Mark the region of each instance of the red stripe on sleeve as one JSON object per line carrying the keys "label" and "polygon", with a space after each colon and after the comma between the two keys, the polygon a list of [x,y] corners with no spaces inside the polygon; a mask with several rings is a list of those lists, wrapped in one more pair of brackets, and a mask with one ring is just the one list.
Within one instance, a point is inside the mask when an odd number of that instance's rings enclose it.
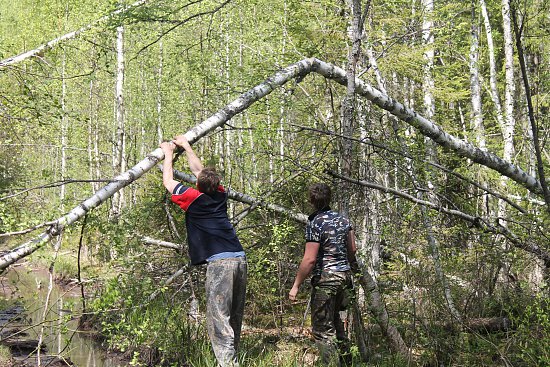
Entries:
{"label": "red stripe on sleeve", "polygon": [[199,191],[193,188],[187,188],[182,194],[178,195],[172,195],[171,200],[185,211],[187,211],[189,207],[198,197],[202,195],[203,194]]}

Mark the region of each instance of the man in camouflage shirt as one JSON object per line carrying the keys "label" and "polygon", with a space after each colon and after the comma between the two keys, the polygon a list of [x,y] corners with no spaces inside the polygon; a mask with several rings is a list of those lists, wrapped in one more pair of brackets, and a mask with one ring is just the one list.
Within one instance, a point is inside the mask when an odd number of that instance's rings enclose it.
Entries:
{"label": "man in camouflage shirt", "polygon": [[289,294],[289,299],[294,302],[300,286],[307,277],[312,273],[311,315],[312,319],[312,331],[317,344],[320,350],[321,360],[324,366],[340,366],[347,358],[349,344],[339,312],[345,310],[349,302],[351,290],[351,264],[356,262],[355,256],[356,248],[354,234],[349,219],[330,208],[331,192],[330,187],[323,183],[315,183],[309,189],[309,199],[315,209],[314,213],[309,216],[306,228],[306,243],[304,255],[299,267],[293,286]]}

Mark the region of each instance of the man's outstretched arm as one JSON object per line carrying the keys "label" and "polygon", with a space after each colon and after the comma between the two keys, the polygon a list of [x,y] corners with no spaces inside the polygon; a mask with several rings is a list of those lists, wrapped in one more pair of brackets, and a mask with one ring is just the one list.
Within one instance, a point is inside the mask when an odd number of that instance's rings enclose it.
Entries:
{"label": "man's outstretched arm", "polygon": [[188,141],[184,135],[180,135],[173,138],[173,143],[181,147],[185,150],[187,158],[189,163],[190,169],[197,178],[203,168],[202,162],[201,161],[194,152],[191,146]]}
{"label": "man's outstretched arm", "polygon": [[179,182],[173,179],[173,152],[176,146],[174,142],[164,142],[159,146],[163,151],[165,155],[165,158],[163,162],[163,184],[168,191],[172,194],[174,189]]}

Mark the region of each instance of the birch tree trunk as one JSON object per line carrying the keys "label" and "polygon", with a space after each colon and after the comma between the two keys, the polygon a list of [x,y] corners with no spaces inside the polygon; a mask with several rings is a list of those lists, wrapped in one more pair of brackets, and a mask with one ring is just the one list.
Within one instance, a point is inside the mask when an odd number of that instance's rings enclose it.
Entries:
{"label": "birch tree trunk", "polygon": [[494,45],[492,33],[492,29],[489,16],[486,5],[485,0],[479,0],[483,18],[484,22],[486,36],[489,61],[490,83],[491,96],[493,101],[497,120],[500,126],[504,126],[504,120],[502,112],[502,108],[499,95],[497,83],[497,76]]}
{"label": "birch tree trunk", "polygon": [[159,64],[157,76],[157,141],[159,145],[163,141],[162,120],[162,92],[161,85],[162,87],[163,67],[163,43],[162,38],[159,42]]}
{"label": "birch tree trunk", "polygon": [[[108,184],[99,190],[92,196],[85,200],[65,215],[55,220],[55,224],[44,232],[0,257],[0,272],[15,262],[31,254],[43,246],[54,236],[62,232],[65,228],[78,220],[91,210],[102,204],[122,188],[130,184],[142,176],[164,158],[162,150],[158,148],[129,170],[116,177]],[[231,119],[235,115],[243,111],[255,102],[269,94],[277,87],[299,76],[307,75],[312,69],[314,59],[306,59],[287,67],[269,78],[264,82],[242,94],[232,102],[221,109],[204,121],[185,133],[186,138],[193,143]]]}
{"label": "birch tree trunk", "polygon": [[[118,174],[121,174],[126,171],[125,160],[125,132],[124,109],[123,87],[124,83],[124,27],[120,25],[117,29],[117,40],[116,44],[117,54],[117,75],[115,92],[116,138],[115,152],[113,162],[114,171]],[[124,190],[122,189],[114,193],[112,201],[111,217],[116,218],[120,215],[124,200]]]}
{"label": "birch tree trunk", "polygon": [[[67,159],[66,155],[67,143],[67,132],[68,126],[66,106],[66,81],[65,77],[66,71],[66,54],[63,50],[62,61],[62,86],[61,101],[60,101],[62,113],[61,122],[61,181],[66,180],[67,176]],[[66,185],[62,184],[60,188],[60,209],[63,214],[65,210],[64,208],[66,191]]]}
{"label": "birch tree trunk", "polygon": [[479,75],[479,30],[476,18],[476,0],[471,0],[471,17],[472,21],[471,30],[471,43],[469,59],[471,100],[472,108],[471,118],[473,131],[475,135],[475,140],[479,148],[486,151],[485,131],[483,123],[481,95],[481,89]]}
{"label": "birch tree trunk", "polygon": [[505,77],[506,81],[505,94],[505,123],[502,127],[502,132],[504,144],[503,155],[503,159],[512,163],[515,149],[513,139],[514,135],[515,121],[514,113],[515,81],[513,41],[513,38],[511,25],[510,6],[509,0],[502,0],[503,31],[504,41],[505,65]]}
{"label": "birch tree trunk", "polygon": [[[434,123],[428,120],[411,109],[392,99],[357,78],[356,83],[356,92],[370,101],[416,128],[423,134],[430,137],[439,144],[454,151],[462,156],[484,165],[512,178],[530,191],[538,195],[542,192],[538,181],[516,166],[459,139],[447,133]],[[346,75],[343,70],[331,64],[313,58],[302,60],[280,71],[262,83],[242,94],[228,105],[219,110],[213,115],[184,134],[192,144],[245,109],[255,102],[272,92],[275,88],[297,77],[302,78],[311,72],[315,72],[340,84],[347,85]],[[18,260],[32,253],[49,241],[54,235],[63,231],[65,227],[74,223],[88,212],[101,204],[109,198],[116,192],[139,178],[165,157],[159,147],[131,169],[116,177],[109,183],[64,216],[57,219],[54,226],[43,233],[0,257],[0,270],[5,269]]]}
{"label": "birch tree trunk", "polygon": [[[408,108],[401,103],[383,94],[379,91],[363,81],[356,79],[356,92],[381,108],[388,111],[395,116],[418,130],[422,134],[430,138],[439,145],[453,151],[462,157],[471,159],[474,162],[481,164],[498,172],[502,175],[507,176],[526,188],[531,192],[537,195],[542,195],[542,190],[540,184],[536,178],[530,175],[518,166],[506,161],[492,153],[483,151],[477,147],[458,138],[446,132],[439,126],[410,108]],[[315,59],[312,70],[342,85],[347,85],[346,73],[341,69],[331,64]]]}
{"label": "birch tree trunk", "polygon": [[[512,163],[514,154],[514,142],[513,142],[515,123],[514,110],[514,98],[515,90],[514,67],[513,43],[511,26],[510,5],[509,0],[502,0],[501,4],[502,8],[505,63],[505,92],[504,109],[505,113],[504,118],[504,123],[501,127],[503,142],[503,159]],[[498,200],[497,209],[497,220],[502,226],[507,227],[507,222],[506,218],[507,212],[506,203],[502,200]],[[500,267],[504,269],[504,274],[499,273],[499,278],[503,283],[508,281],[508,276],[510,265],[508,260],[503,257]],[[501,176],[500,181],[502,192],[507,193],[507,187],[508,177]],[[506,252],[508,245],[505,240],[500,239],[502,250]]]}
{"label": "birch tree trunk", "polygon": [[[433,93],[435,85],[432,73],[433,69],[435,50],[434,46],[433,23],[434,0],[422,0],[423,15],[422,36],[424,44],[426,48],[424,55],[425,64],[423,65],[424,71],[424,82],[423,86],[424,102],[424,106],[426,117],[431,120],[435,117],[435,103]],[[439,245],[433,231],[433,223],[424,206],[421,206],[420,210],[428,244],[431,252],[431,258],[433,262],[436,278],[441,287],[447,307],[455,321],[460,321],[462,318],[455,306],[453,298],[445,275],[441,263],[440,258]],[[426,160],[429,162],[436,162],[436,150],[433,142],[425,137],[426,151]],[[434,187],[436,183],[432,183],[431,170],[429,167],[427,174],[428,180],[428,187]],[[416,194],[418,198],[422,200],[425,194],[419,190]],[[413,173],[412,178],[416,177]]]}
{"label": "birch tree trunk", "polygon": [[[348,60],[346,72],[347,82],[346,95],[342,103],[342,119],[341,123],[343,139],[340,159],[342,172],[346,175],[352,176],[353,164],[353,140],[345,138],[354,136],[356,121],[356,93],[355,89],[356,71],[357,65],[359,61],[363,28],[362,7],[361,0],[351,0],[350,5],[352,18],[349,29],[349,33],[351,44],[348,54]],[[362,316],[358,307],[353,307],[351,311],[353,315],[352,319],[353,329],[356,337],[357,345],[363,361],[367,361],[369,356],[366,346],[366,339]],[[343,215],[349,216],[349,205],[351,194],[351,188],[348,182],[342,180],[341,194],[339,202],[340,209]],[[362,269],[364,272],[368,269]]]}
{"label": "birch tree trunk", "polygon": [[[346,73],[347,84],[346,87],[346,95],[342,103],[342,118],[341,123],[342,135],[345,137],[353,137],[355,126],[355,77],[357,64],[359,60],[359,56],[361,45],[361,38],[363,29],[361,15],[361,0],[351,0],[350,4],[352,19],[348,31],[351,43],[348,53],[348,59]],[[349,139],[343,138],[341,142],[342,150],[341,149],[340,163],[343,174],[351,177],[353,157],[352,158],[353,142]],[[349,210],[349,198],[351,194],[349,184],[342,184],[340,202],[340,211],[346,216],[348,216]]]}
{"label": "birch tree trunk", "polygon": [[[94,156],[93,141],[94,131],[93,127],[94,119],[93,104],[94,82],[92,78],[90,81],[89,94],[88,133],[87,141],[88,163],[88,173],[91,180],[95,179],[94,170]],[[91,184],[92,189],[92,193],[95,194],[96,190],[96,182]]]}

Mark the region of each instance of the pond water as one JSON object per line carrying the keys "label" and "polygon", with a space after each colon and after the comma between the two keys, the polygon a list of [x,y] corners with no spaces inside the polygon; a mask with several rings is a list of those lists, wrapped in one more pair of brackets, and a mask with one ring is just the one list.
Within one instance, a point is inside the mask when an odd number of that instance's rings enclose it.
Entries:
{"label": "pond water", "polygon": [[77,331],[78,319],[82,308],[80,286],[75,286],[63,289],[54,283],[49,299],[46,315],[44,319],[44,310],[48,292],[49,280],[49,275],[47,271],[19,266],[12,268],[0,278],[0,294],[6,299],[16,301],[25,308],[23,320],[18,322],[17,327],[21,329],[31,326],[27,333],[29,334],[28,338],[37,340],[43,327],[43,343],[47,348],[47,354],[61,356],[69,359],[76,367],[120,367],[128,365],[108,356],[108,355],[95,340],[85,335],[86,331]]}

